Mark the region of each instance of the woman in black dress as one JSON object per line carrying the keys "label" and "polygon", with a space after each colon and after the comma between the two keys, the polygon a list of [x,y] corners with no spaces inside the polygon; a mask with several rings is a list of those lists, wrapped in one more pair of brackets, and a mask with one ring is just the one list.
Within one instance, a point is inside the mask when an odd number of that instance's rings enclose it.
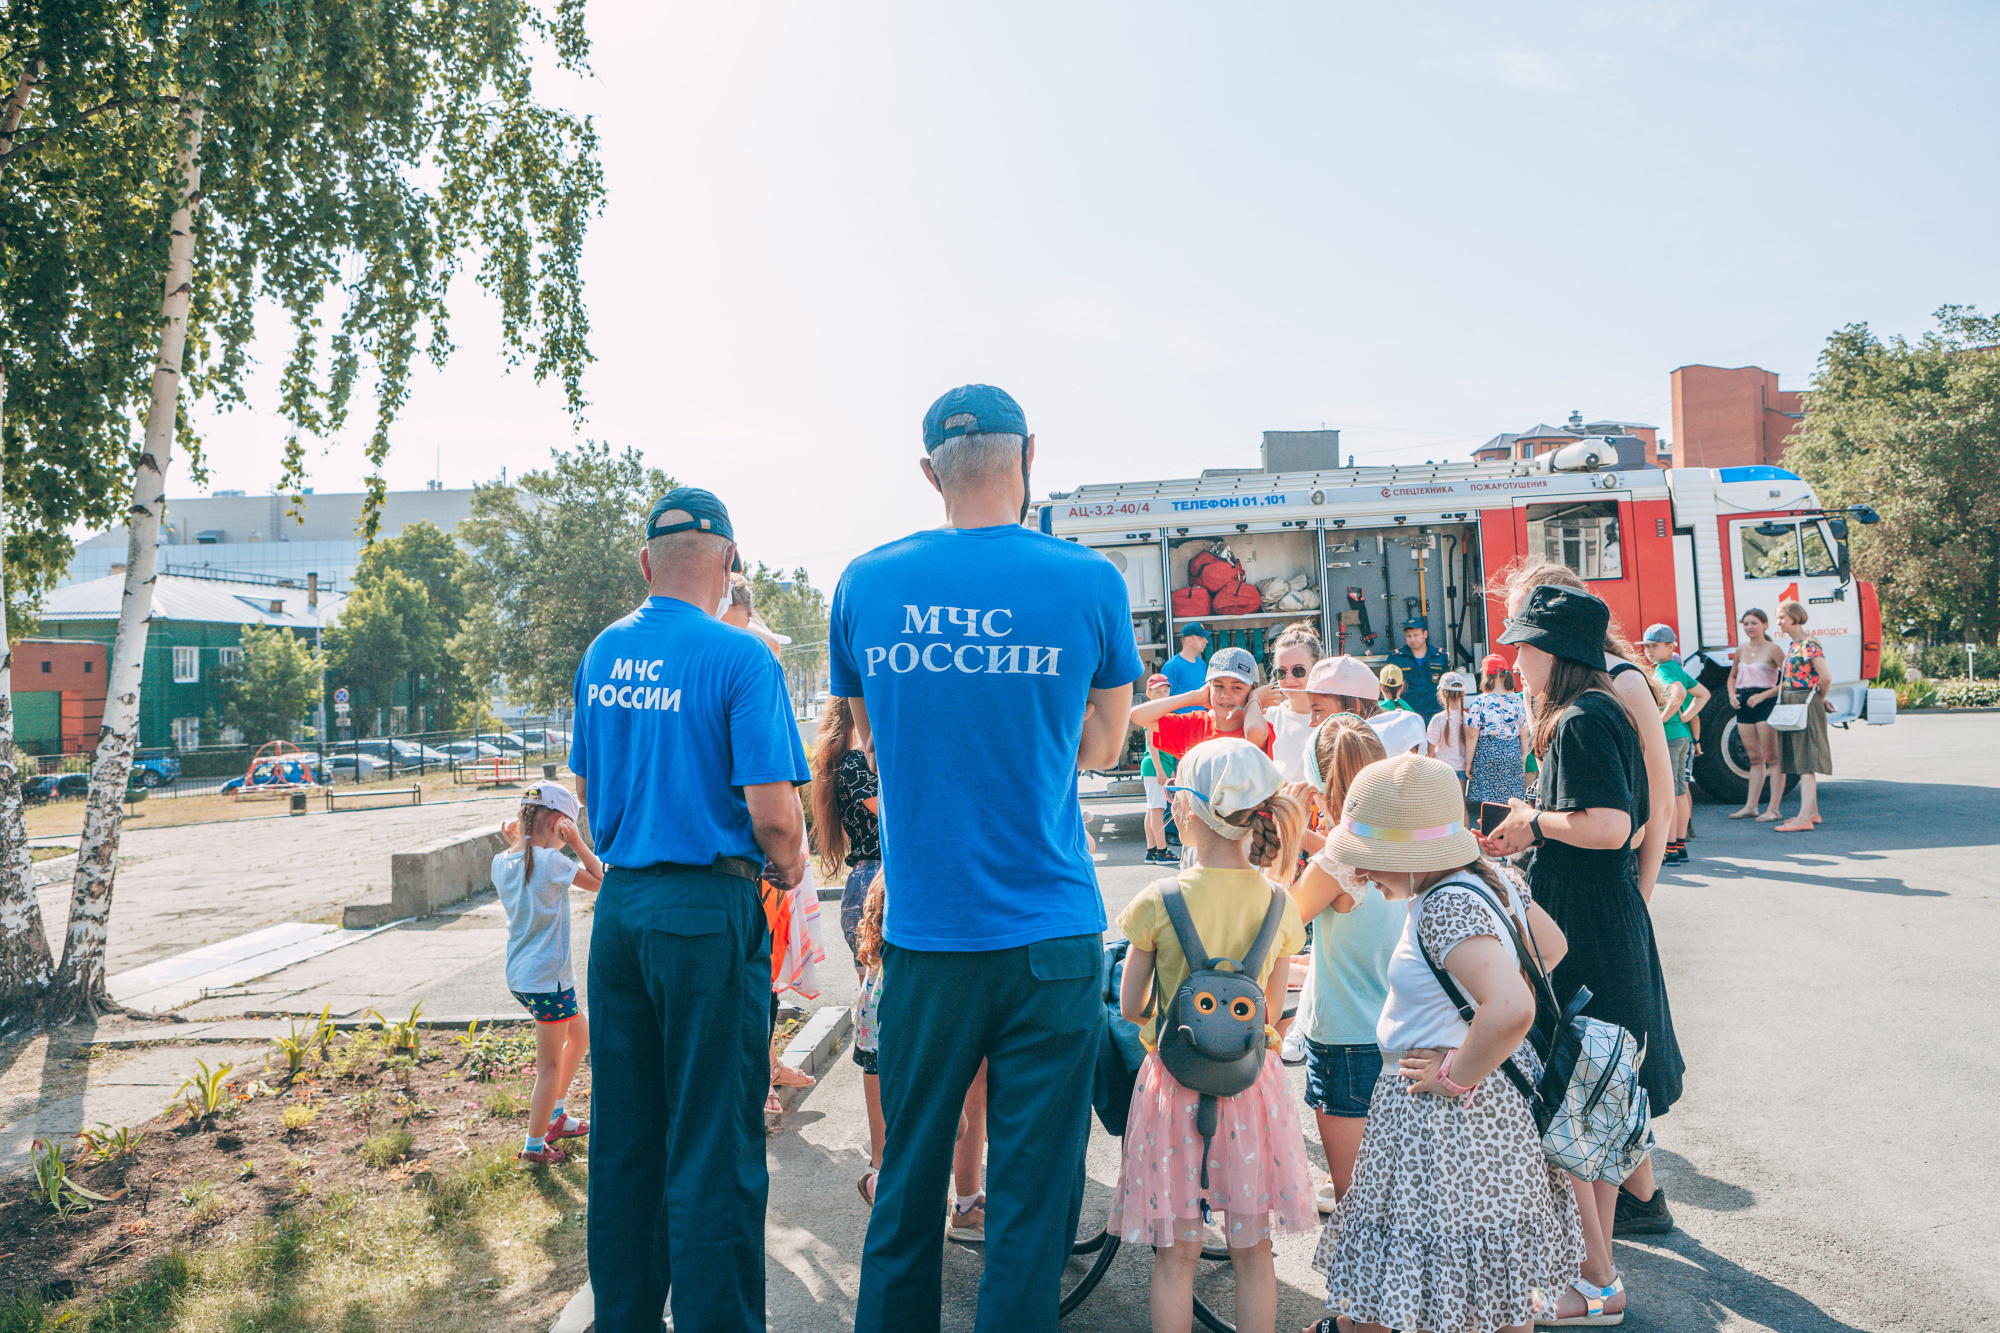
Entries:
{"label": "woman in black dress", "polygon": [[[1584,1013],[1624,1028],[1645,1044],[1640,1076],[1653,1117],[1665,1114],[1680,1094],[1685,1066],[1675,1036],[1649,913],[1639,891],[1636,852],[1651,805],[1641,741],[1612,690],[1602,650],[1609,609],[1592,594],[1561,586],[1536,587],[1499,641],[1519,646],[1518,666],[1534,703],[1533,749],[1540,758],[1539,811],[1517,800],[1513,813],[1484,845],[1489,855],[1511,854],[1536,845],[1529,889],[1569,939],[1569,952],[1551,974],[1557,997],[1565,1000],[1583,986],[1593,995]],[[1633,1200],[1621,1210],[1619,1181],[1578,1182],[1588,1251],[1585,1278],[1606,1291],[1606,1314],[1622,1307],[1622,1291],[1611,1263],[1613,1226],[1621,1211],[1628,1215],[1627,1231],[1669,1229],[1672,1223],[1646,1158],[1623,1181]]]}

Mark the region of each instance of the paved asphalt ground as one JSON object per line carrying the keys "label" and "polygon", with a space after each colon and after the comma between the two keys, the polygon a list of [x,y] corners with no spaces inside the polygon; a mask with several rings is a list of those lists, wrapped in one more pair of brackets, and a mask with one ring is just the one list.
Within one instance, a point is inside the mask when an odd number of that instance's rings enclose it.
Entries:
{"label": "paved asphalt ground", "polygon": [[[1653,1333],[1764,1329],[1787,1333],[2000,1329],[2000,1140],[1992,1130],[2000,1078],[2000,715],[1913,715],[1891,727],[1835,733],[1837,777],[1822,785],[1822,827],[1793,836],[1698,806],[1694,864],[1663,879],[1652,904],[1688,1075],[1684,1099],[1658,1122],[1658,1168],[1681,1228],[1656,1242],[1619,1244],[1618,1260],[1634,1300],[1624,1327]],[[865,1211],[851,1183],[866,1162],[858,1075],[844,1061],[772,1140],[771,1327],[792,1330],[847,1328]],[[1146,1329],[1147,1254],[1128,1249],[1092,1298],[1063,1324],[1066,1331]],[[1136,806],[1090,804],[1108,815],[1109,837],[1100,832],[1101,879],[1112,915],[1150,880]],[[1305,1237],[1280,1246],[1281,1329],[1296,1329],[1325,1312]],[[970,1329],[980,1265],[976,1250],[947,1246],[945,1328]],[[1116,1176],[1114,1145],[1099,1131],[1089,1167],[1096,1199]],[[1231,1287],[1224,1265],[1208,1265],[1202,1289],[1226,1311]]]}

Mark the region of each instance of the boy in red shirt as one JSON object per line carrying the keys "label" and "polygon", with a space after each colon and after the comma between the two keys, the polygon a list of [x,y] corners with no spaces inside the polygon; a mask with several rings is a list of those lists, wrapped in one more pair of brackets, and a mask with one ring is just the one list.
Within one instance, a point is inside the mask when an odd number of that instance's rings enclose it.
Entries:
{"label": "boy in red shirt", "polygon": [[[1177,758],[1199,743],[1219,737],[1241,737],[1270,753],[1273,733],[1261,710],[1250,706],[1257,681],[1257,666],[1247,649],[1228,647],[1217,650],[1209,660],[1204,687],[1134,706],[1130,720],[1148,733],[1149,746]],[[1202,711],[1181,713],[1174,711],[1193,705]]]}

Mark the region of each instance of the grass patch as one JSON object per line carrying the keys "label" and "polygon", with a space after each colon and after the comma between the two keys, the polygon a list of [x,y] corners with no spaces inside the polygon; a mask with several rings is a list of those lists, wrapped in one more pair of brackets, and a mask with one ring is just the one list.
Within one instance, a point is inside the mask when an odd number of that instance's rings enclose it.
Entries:
{"label": "grass patch", "polygon": [[528,1095],[520,1088],[512,1086],[502,1086],[491,1089],[482,1100],[482,1108],[487,1116],[495,1118],[510,1118],[522,1115],[528,1111],[530,1103]]}
{"label": "grass patch", "polygon": [[194,1253],[176,1252],[157,1258],[141,1277],[105,1291],[46,1306],[31,1295],[0,1304],[0,1333],[209,1333],[213,1330],[323,1330],[332,1333],[490,1333],[497,1328],[545,1328],[583,1276],[585,1168],[573,1165],[532,1173],[514,1167],[509,1146],[484,1147],[435,1179],[431,1187],[372,1197],[351,1189],[300,1202],[282,1219],[216,1238]]}
{"label": "grass patch", "polygon": [[312,1125],[318,1114],[318,1109],[309,1103],[300,1102],[287,1107],[281,1112],[280,1121],[283,1130],[289,1133],[302,1131]]}
{"label": "grass patch", "polygon": [[[77,848],[65,846],[31,847],[31,861],[37,863],[47,860],[57,859],[75,854]],[[0,1321],[0,1333],[6,1333],[7,1325]]]}
{"label": "grass patch", "polygon": [[361,1157],[366,1164],[377,1169],[383,1169],[407,1157],[414,1144],[414,1135],[407,1127],[397,1126],[366,1140],[361,1148]]}

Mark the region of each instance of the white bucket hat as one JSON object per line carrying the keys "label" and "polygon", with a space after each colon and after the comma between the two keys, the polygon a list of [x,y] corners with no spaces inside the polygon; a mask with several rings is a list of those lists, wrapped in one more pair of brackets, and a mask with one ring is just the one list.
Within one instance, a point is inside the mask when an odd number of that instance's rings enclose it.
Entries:
{"label": "white bucket hat", "polygon": [[1223,738],[1206,741],[1188,750],[1176,768],[1169,792],[1185,791],[1193,798],[1190,803],[1197,817],[1219,835],[1234,842],[1249,837],[1250,827],[1231,824],[1223,817],[1259,807],[1283,786],[1283,774],[1260,748],[1240,738]]}
{"label": "white bucket hat", "polygon": [[1472,833],[1466,828],[1464,798],[1455,772],[1440,760],[1405,753],[1370,765],[1358,774],[1346,793],[1340,822],[1327,839],[1327,848],[1339,862],[1361,869],[1423,872],[1454,869],[1476,861],[1482,853]]}

